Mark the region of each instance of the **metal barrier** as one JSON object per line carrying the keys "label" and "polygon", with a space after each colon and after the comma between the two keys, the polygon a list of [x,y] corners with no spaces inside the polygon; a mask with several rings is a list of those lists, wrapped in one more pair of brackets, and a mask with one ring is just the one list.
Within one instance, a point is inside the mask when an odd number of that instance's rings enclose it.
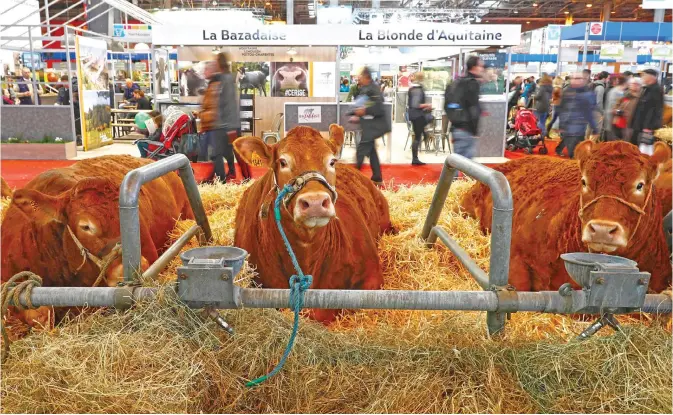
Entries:
{"label": "metal barrier", "polygon": [[[467,268],[485,291],[324,290],[308,289],[304,295],[304,307],[328,309],[382,309],[486,311],[489,333],[498,333],[504,328],[506,314],[519,311],[570,314],[578,313],[599,314],[602,318],[579,337],[586,338],[605,325],[616,326],[613,314],[634,312],[671,313],[672,303],[669,295],[646,295],[650,274],[638,271],[635,262],[616,257],[602,256],[604,263],[591,261],[591,254],[584,253],[564,255],[567,271],[584,289],[573,291],[568,283],[556,291],[532,292],[515,292],[507,289],[512,215],[512,195],[504,175],[457,155],[451,155],[447,158],[421,235],[430,246],[439,238]],[[178,268],[178,277],[175,284],[164,292],[191,308],[220,309],[263,308],[283,308],[288,306],[290,289],[241,288],[234,283],[244,257],[235,266],[222,258],[214,259],[207,252],[217,248],[204,249],[202,258],[195,256]],[[493,231],[491,237],[491,271],[488,276],[437,223],[456,170],[461,170],[490,186],[493,196]],[[130,172],[124,180],[120,197],[120,214],[122,218],[122,248],[126,276],[132,277],[140,258],[140,244],[138,222],[138,196],[141,185],[178,168],[199,225],[189,229],[145,274],[150,276],[159,273],[201,227],[207,240],[211,237],[208,223],[187,158],[180,154]],[[69,307],[79,306],[129,308],[137,301],[156,298],[160,289],[127,285],[115,287],[37,287],[32,290],[29,302],[24,291],[18,297],[21,305]],[[232,329],[215,313],[211,313],[222,327]]]}
{"label": "metal barrier", "polygon": [[[503,174],[457,154],[450,154],[446,159],[426,219],[421,236],[427,243],[428,247],[432,247],[438,238],[457,258],[466,268],[484,290],[494,290],[502,296],[512,296],[511,291],[507,291],[509,269],[513,205],[512,196],[508,181]],[[490,270],[488,275],[480,268],[446,231],[437,225],[452,183],[457,174],[459,170],[490,187],[493,202],[491,243]],[[492,335],[504,329],[506,314],[500,311],[488,311],[487,316],[487,328]]]}
{"label": "metal barrier", "polygon": [[[200,240],[201,244],[212,239],[212,235],[208,220],[193,173],[189,160],[184,154],[177,154],[131,171],[126,175],[121,184],[119,200],[120,208],[120,225],[124,279],[127,284],[132,281],[141,268],[141,248],[139,206],[139,196],[142,185],[169,173],[178,170],[198,226],[202,229],[203,236]],[[173,245],[178,249],[172,247],[168,250],[175,256],[190,238],[182,238]],[[151,268],[151,274],[156,275],[162,268],[156,267]],[[163,260],[159,263],[165,267],[172,257],[167,259],[162,256]],[[194,229],[187,232],[194,235]]]}

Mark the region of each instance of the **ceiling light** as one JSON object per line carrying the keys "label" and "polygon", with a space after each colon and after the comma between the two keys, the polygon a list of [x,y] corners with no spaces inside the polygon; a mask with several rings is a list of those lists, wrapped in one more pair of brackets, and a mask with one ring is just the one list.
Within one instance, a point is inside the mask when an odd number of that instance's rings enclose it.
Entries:
{"label": "ceiling light", "polygon": [[533,3],[533,7],[538,7],[538,3]]}
{"label": "ceiling light", "polygon": [[514,10],[513,12],[514,14],[518,14],[518,10]]}
{"label": "ceiling light", "polygon": [[611,11],[611,14],[616,14],[616,12],[615,11]]}
{"label": "ceiling light", "polygon": [[586,5],[587,8],[591,8],[592,6],[592,4],[590,3]]}
{"label": "ceiling light", "polygon": [[294,48],[290,48],[289,50],[288,48],[287,54],[292,55],[296,55],[297,53],[297,52]]}
{"label": "ceiling light", "polygon": [[268,0],[265,4],[267,6],[271,6],[271,4]]}
{"label": "ceiling light", "polygon": [[215,0],[213,0],[212,3],[213,6],[217,6],[218,2]]}
{"label": "ceiling light", "polygon": [[567,14],[565,15],[569,14],[569,11],[565,11],[564,14]]}
{"label": "ceiling light", "polygon": [[530,24],[532,22],[528,21],[527,20],[526,24]]}

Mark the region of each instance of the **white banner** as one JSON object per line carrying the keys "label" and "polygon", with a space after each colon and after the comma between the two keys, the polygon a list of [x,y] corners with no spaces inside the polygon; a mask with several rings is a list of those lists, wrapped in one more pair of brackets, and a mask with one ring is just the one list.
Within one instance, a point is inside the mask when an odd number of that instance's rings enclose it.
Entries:
{"label": "white banner", "polygon": [[219,46],[227,45],[292,46],[308,45],[317,46],[359,46],[363,45],[398,46],[508,46],[519,45],[521,38],[521,25],[481,25],[437,24],[403,25],[296,25],[252,27],[240,27],[223,24],[216,26],[191,26],[157,25],[152,28],[152,41],[153,45],[180,46],[210,45]]}
{"label": "white banner", "polygon": [[642,8],[645,9],[673,9],[673,0],[643,0],[642,4]]}

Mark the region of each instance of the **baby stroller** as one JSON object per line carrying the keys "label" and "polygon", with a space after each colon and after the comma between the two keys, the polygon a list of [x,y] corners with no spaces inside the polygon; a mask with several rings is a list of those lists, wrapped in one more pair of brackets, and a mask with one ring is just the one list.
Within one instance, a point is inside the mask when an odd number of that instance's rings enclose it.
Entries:
{"label": "baby stroller", "polygon": [[544,137],[541,131],[538,127],[538,120],[530,109],[520,108],[517,112],[512,130],[506,138],[507,150],[514,151],[518,149],[524,149],[525,154],[532,154],[534,149],[539,144],[543,144],[539,150],[539,154],[543,155],[549,153],[544,143]]}
{"label": "baby stroller", "polygon": [[162,130],[158,139],[140,139],[135,142],[147,142],[147,158],[154,160],[159,160],[179,153],[184,154],[194,162],[198,156],[198,138],[195,119],[192,115],[184,112],[174,107],[169,107],[165,112],[163,116]]}

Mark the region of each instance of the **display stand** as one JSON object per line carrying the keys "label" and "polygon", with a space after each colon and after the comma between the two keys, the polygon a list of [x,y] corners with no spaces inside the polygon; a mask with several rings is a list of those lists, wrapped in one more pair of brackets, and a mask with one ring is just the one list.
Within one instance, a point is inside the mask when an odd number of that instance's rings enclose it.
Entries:
{"label": "display stand", "polygon": [[240,94],[240,100],[239,104],[240,108],[241,133],[243,136],[250,135],[255,135],[254,110],[254,105],[255,97],[254,93],[252,94]]}

